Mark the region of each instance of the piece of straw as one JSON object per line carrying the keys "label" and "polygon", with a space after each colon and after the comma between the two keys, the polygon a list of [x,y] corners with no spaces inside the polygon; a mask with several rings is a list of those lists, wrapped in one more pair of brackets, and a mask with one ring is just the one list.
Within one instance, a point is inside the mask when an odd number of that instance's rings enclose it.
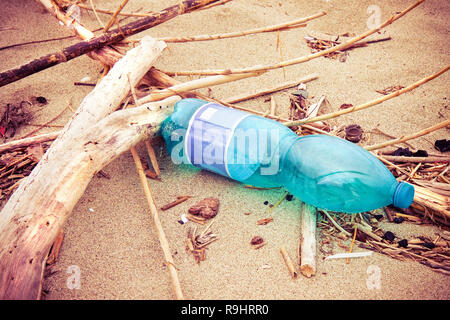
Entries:
{"label": "piece of straw", "polygon": [[280,252],[282,256],[290,274],[293,279],[297,279],[298,275],[297,271],[295,269],[294,265],[285,248],[286,247],[281,247],[280,250]]}
{"label": "piece of straw", "polygon": [[126,4],[127,4],[128,0],[123,0],[119,7],[116,10],[110,19],[107,24],[104,28],[103,31],[106,33],[109,29],[114,23],[116,20],[117,15],[119,14]]}
{"label": "piece of straw", "polygon": [[[350,248],[349,253],[352,253],[353,248],[357,233],[357,226],[355,226],[354,231],[354,233]],[[350,260],[349,262],[349,258],[346,259],[346,264],[349,264]]]}
{"label": "piece of straw", "polygon": [[306,26],[304,23],[322,16],[326,15],[326,12],[323,11],[308,17],[296,19],[291,21],[286,22],[274,25],[251,29],[249,30],[226,33],[222,34],[202,35],[179,37],[168,37],[158,38],[158,40],[164,41],[168,43],[176,43],[194,41],[202,41],[231,38],[261,33],[277,31],[281,31],[298,27],[302,27]]}
{"label": "piece of straw", "polygon": [[435,125],[419,131],[413,134],[405,136],[385,142],[382,143],[364,147],[365,149],[370,151],[373,150],[383,148],[387,146],[388,146],[399,143],[422,136],[442,128],[446,127],[450,125],[450,119],[449,119]]}

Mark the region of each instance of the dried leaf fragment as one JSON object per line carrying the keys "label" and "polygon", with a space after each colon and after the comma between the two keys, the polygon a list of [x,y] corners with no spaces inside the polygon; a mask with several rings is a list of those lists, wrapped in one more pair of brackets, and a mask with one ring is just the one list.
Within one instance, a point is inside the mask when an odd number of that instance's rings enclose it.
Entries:
{"label": "dried leaf fragment", "polygon": [[196,216],[200,216],[206,219],[209,219],[215,217],[218,211],[219,205],[219,200],[216,198],[209,197],[202,200],[188,210],[189,213]]}

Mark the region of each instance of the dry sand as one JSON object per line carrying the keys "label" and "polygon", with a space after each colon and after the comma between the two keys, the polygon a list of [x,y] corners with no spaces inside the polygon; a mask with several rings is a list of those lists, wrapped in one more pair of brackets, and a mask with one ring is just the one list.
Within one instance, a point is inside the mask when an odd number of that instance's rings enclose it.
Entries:
{"label": "dry sand", "polygon": [[[347,265],[344,260],[324,261],[321,253],[318,258],[317,275],[310,279],[302,277],[292,281],[278,249],[284,245],[292,259],[298,260],[299,228],[299,201],[285,202],[273,212],[274,222],[264,226],[256,226],[257,219],[266,217],[263,201],[276,202],[282,192],[251,190],[225,178],[207,172],[175,166],[165,152],[158,152],[163,182],[150,181],[158,206],[168,203],[179,195],[190,194],[195,197],[180,205],[160,214],[179,274],[185,297],[189,299],[448,299],[450,295],[450,278],[415,262],[401,262],[379,254],[353,260]],[[43,281],[47,299],[175,299],[162,253],[131,156],[125,153],[105,168],[111,179],[94,177],[65,226],[65,237],[58,262],[53,268],[54,273]],[[287,68],[270,72],[262,76],[212,88],[216,98],[225,98],[300,77],[316,71],[320,78],[306,85],[313,101],[325,94],[335,110],[343,103],[359,104],[380,96],[374,91],[392,85],[408,85],[443,68],[449,61],[449,36],[450,6],[448,1],[429,0],[381,32],[392,36],[392,40],[351,51],[346,63],[323,58]],[[410,5],[414,1],[341,1],[333,0],[309,1],[235,0],[225,5],[181,16],[143,33],[154,37],[227,32],[274,24],[313,14],[325,9],[328,15],[309,23],[307,27],[280,33],[284,60],[310,53],[302,37],[310,30],[337,34],[350,32],[358,34],[367,30],[367,8],[371,5],[379,5],[382,21]],[[359,123],[367,132],[376,127],[395,136],[411,133],[449,118],[447,99],[450,76],[448,73],[414,91],[375,107],[339,118],[334,124]],[[178,44],[171,44],[155,65],[164,70],[181,70],[240,67],[277,62],[281,56],[276,49],[277,33],[269,33],[232,39]],[[73,82],[87,76],[97,80],[101,69],[98,63],[84,56],[36,74],[0,89],[1,104],[18,101],[43,94],[50,102],[47,106],[36,111],[34,123],[43,123],[56,115],[71,101],[75,107],[92,88],[74,86]],[[27,41],[63,36],[71,34],[32,0],[15,1],[4,0],[0,14],[0,46]],[[180,225],[177,221],[190,205],[205,197],[217,197],[221,200],[220,209],[212,228],[220,239],[209,246],[206,260],[198,266],[186,251],[184,242],[187,225]],[[76,42],[71,39],[26,46],[0,51],[2,71]],[[406,238],[424,234],[432,235],[439,230],[431,226],[420,226],[404,223],[399,225],[385,224],[384,228]],[[432,151],[435,139],[450,138],[449,130],[443,129],[411,142],[417,148]],[[125,12],[143,8],[155,11],[177,2],[133,0],[126,6]],[[66,284],[69,266],[78,266],[81,273],[81,288],[70,290]],[[380,289],[370,289],[366,282],[371,277],[369,265],[380,269]],[[242,103],[242,105],[266,111],[270,104],[262,98]],[[261,235],[269,244],[258,250],[252,249],[249,243],[254,235]],[[82,23],[93,29],[99,26],[92,13],[83,10]],[[279,114],[287,115],[288,97],[278,92]],[[115,9],[121,1],[95,1],[96,7],[104,9]],[[64,125],[70,114],[70,110],[53,124]],[[386,137],[372,134],[371,143],[385,141]],[[35,128],[26,126],[17,137]],[[140,145],[138,149],[144,157],[144,149]],[[101,15],[106,24],[107,16]],[[336,253],[344,250],[336,247]]]}

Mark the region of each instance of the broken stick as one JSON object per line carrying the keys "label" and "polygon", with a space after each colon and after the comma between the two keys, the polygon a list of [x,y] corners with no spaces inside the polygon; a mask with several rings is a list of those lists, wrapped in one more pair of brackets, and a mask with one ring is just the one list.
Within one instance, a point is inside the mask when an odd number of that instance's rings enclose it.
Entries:
{"label": "broken stick", "polygon": [[162,51],[159,43],[149,38],[144,38],[141,45],[128,51],[124,58],[115,65],[108,74],[81,103],[76,114],[67,125],[29,176],[22,181],[1,212],[0,217],[0,282],[0,299],[39,299],[41,291],[41,280],[47,254],[59,231],[95,173],[120,154],[149,134],[152,119],[159,123],[170,113],[163,109],[154,115],[159,119],[153,118],[146,106],[135,110],[125,110],[111,114],[128,94],[129,85],[124,73],[131,73],[131,78],[134,86],[139,81]]}
{"label": "broken stick", "polygon": [[163,252],[166,260],[166,264],[169,270],[176,296],[178,300],[183,300],[184,298],[179,281],[177,272],[174,263],[169,244],[165,235],[164,230],[160,221],[159,216],[152,193],[144,172],[141,161],[134,147],[131,147],[131,151],[136,167],[150,210],[154,223]]}
{"label": "broken stick", "polygon": [[280,247],[280,252],[282,256],[290,274],[293,279],[297,279],[298,275],[292,262],[292,261],[287,253],[286,249],[284,247]]}
{"label": "broken stick", "polygon": [[302,203],[300,212],[301,226],[300,247],[299,251],[300,257],[299,256],[300,269],[301,273],[308,278],[314,276],[316,272],[316,208],[312,206],[305,203]]}

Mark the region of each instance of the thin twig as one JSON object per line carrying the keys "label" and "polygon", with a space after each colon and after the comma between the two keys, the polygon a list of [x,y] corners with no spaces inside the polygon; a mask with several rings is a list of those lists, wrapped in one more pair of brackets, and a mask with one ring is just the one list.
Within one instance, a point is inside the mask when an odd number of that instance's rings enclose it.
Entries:
{"label": "thin twig", "polygon": [[148,140],[146,140],[145,143],[146,149],[150,159],[152,165],[156,175],[156,177],[159,177],[160,175],[160,171],[157,159],[155,153],[155,152],[152,146]]}
{"label": "thin twig", "polygon": [[[142,13],[124,12],[120,12],[117,14],[121,16],[134,17],[146,17],[151,15],[151,12],[147,13]],[[103,9],[98,9],[97,7],[97,12],[106,14],[113,15],[114,13],[114,11],[107,10]],[[81,3],[80,3],[76,5],[80,6],[78,7],[88,10],[92,10],[90,7]]]}
{"label": "thin twig", "polygon": [[112,25],[113,25],[116,20],[117,15],[119,14],[126,4],[127,4],[128,0],[123,0],[119,7],[116,10],[109,21],[108,22],[106,26],[104,27],[103,32],[107,32]]}
{"label": "thin twig", "polygon": [[233,0],[222,0],[217,2],[216,2],[205,6],[199,9],[199,10],[203,10],[208,9],[215,6],[223,5]]}
{"label": "thin twig", "polygon": [[51,123],[60,117],[68,108],[71,104],[71,102],[69,102],[69,103],[61,112],[51,119],[30,132],[21,137],[20,139],[23,139],[28,137],[39,131],[44,127]]}
{"label": "thin twig", "polygon": [[383,155],[383,158],[390,161],[410,163],[420,163],[418,162],[427,163],[432,163],[436,162],[441,163],[449,163],[450,161],[450,156],[436,157],[438,156],[419,157],[401,156]]}
{"label": "thin twig", "polygon": [[173,260],[170,248],[161,223],[159,218],[158,211],[154,202],[152,193],[143,169],[141,161],[134,147],[130,149],[132,154],[140,179],[150,210],[158,236],[165,258],[167,267],[168,267],[171,276],[172,282],[177,299],[182,300],[184,299],[177,273]]}
{"label": "thin twig", "polygon": [[204,41],[237,37],[261,33],[277,31],[282,31],[294,28],[302,27],[306,26],[304,23],[322,16],[327,14],[323,11],[308,17],[297,19],[287,22],[279,24],[257,28],[252,29],[243,31],[239,31],[221,34],[203,35],[192,36],[178,37],[170,37],[158,38],[158,40],[164,41],[170,43],[188,42],[193,41]]}
{"label": "thin twig", "polygon": [[102,27],[105,28],[105,25],[104,24],[98,15],[94,5],[93,2],[93,0],[89,0],[90,2],[91,7],[97,20]]}
{"label": "thin twig", "polygon": [[299,85],[301,83],[306,83],[313,80],[317,79],[319,77],[315,72],[306,76],[297,79],[292,81],[288,81],[274,87],[260,89],[256,92],[251,93],[247,93],[232,97],[223,100],[224,102],[229,103],[235,103],[240,102],[258,97],[264,95],[275,92],[279,91]]}
{"label": "thin twig", "polygon": [[348,236],[351,236],[351,234],[342,228],[330,215],[327,211],[328,210],[321,210],[327,217],[333,225],[343,233]]}
{"label": "thin twig", "polygon": [[[165,235],[164,230],[160,221],[158,212],[152,193],[151,189],[145,174],[141,160],[134,146],[129,149],[132,155],[135,163],[136,169],[138,173],[144,193],[146,197],[158,236],[165,258],[167,267],[168,267],[176,297],[179,300],[184,300],[184,298],[176,269],[173,260],[169,244]],[[127,74],[129,85],[130,83],[130,90],[136,105],[140,105],[136,97],[136,93],[129,74]]]}
{"label": "thin twig", "polygon": [[3,50],[16,47],[32,44],[35,44],[48,42],[62,40],[73,38],[76,36],[72,35],[69,35],[71,36],[68,36],[53,38],[48,39],[31,41],[20,43],[0,47],[0,51]]}
{"label": "thin twig", "polygon": [[[354,231],[354,233],[350,248],[349,253],[351,253],[353,249],[354,243],[356,238],[357,232],[357,226],[355,226]],[[350,261],[348,257],[346,260],[346,264],[349,264]]]}
{"label": "thin twig", "polygon": [[371,146],[364,147],[365,149],[370,151],[373,150],[378,149],[398,143],[402,142],[422,136],[432,132],[450,125],[450,119],[435,125],[419,131],[413,134],[405,136],[382,143],[373,145]]}

